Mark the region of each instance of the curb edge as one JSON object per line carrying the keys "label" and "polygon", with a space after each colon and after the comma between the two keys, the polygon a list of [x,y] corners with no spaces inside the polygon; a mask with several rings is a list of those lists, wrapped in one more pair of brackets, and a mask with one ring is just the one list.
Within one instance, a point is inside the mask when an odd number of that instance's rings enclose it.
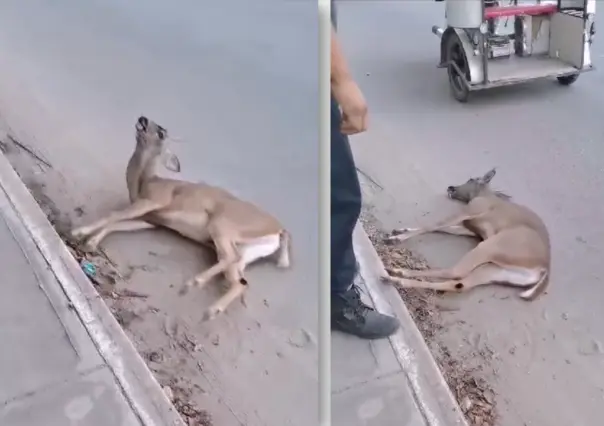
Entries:
{"label": "curb edge", "polygon": [[144,426],[185,426],[184,422],[174,406],[168,399],[159,384],[134,346],[105,303],[72,256],[68,249],[4,154],[0,152],[0,185],[27,232],[51,270],[100,354],[114,375],[126,399]]}
{"label": "curb edge", "polygon": [[354,244],[360,269],[359,273],[364,280],[371,299],[377,311],[395,316],[400,320],[401,324],[399,331],[389,338],[391,345],[400,364],[407,377],[416,401],[429,426],[469,426],[467,421],[444,378],[442,373],[402,298],[394,287],[381,284],[380,278],[385,272],[385,268],[378,254],[359,220],[354,232]]}

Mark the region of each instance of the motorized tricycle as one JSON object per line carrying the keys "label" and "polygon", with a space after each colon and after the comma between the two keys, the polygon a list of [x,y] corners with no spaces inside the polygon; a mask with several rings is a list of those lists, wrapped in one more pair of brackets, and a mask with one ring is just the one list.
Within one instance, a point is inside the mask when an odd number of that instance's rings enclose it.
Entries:
{"label": "motorized tricycle", "polygon": [[581,73],[592,69],[591,45],[595,34],[595,22],[596,0],[557,0],[528,3],[515,0],[435,0],[445,2],[445,27],[433,26],[432,32],[441,38],[439,67],[447,68],[451,93],[458,102],[466,102],[473,91],[530,81],[541,78],[555,77],[561,85],[569,85],[575,82]]}

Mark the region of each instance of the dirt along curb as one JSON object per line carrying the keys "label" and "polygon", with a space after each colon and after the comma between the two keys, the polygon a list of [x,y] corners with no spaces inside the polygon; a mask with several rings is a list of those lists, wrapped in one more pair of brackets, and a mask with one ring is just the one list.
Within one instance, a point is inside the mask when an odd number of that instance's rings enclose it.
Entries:
{"label": "dirt along curb", "polygon": [[396,315],[401,322],[401,329],[390,340],[399,361],[406,374],[419,406],[430,426],[496,426],[496,410],[493,393],[474,368],[452,358],[446,347],[438,343],[436,337],[443,327],[440,322],[438,296],[435,292],[416,290],[406,290],[383,284],[379,277],[386,271],[384,266],[415,269],[424,269],[428,267],[425,260],[406,249],[384,244],[385,233],[380,229],[377,221],[369,210],[365,208],[355,234],[355,243],[362,275],[365,280],[370,297],[379,311]]}
{"label": "dirt along curb", "polygon": [[186,426],[183,420],[116,319],[68,248],[5,155],[0,152],[0,184],[17,214],[56,278],[103,358],[114,374],[129,403],[145,426]]}

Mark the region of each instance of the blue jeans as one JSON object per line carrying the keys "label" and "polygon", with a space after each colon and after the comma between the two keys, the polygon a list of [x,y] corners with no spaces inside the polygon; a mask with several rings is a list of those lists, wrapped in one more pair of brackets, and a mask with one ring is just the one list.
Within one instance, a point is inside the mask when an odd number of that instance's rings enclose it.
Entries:
{"label": "blue jeans", "polygon": [[353,232],[361,212],[361,189],[348,137],[340,132],[341,120],[341,114],[337,103],[332,96],[331,105],[331,289],[332,295],[344,293],[352,285],[356,272],[356,259],[353,247]]}

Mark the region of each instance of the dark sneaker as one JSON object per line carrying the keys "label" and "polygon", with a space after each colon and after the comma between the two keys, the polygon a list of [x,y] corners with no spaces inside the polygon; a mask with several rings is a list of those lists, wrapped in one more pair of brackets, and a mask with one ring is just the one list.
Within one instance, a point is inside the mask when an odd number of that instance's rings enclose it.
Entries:
{"label": "dark sneaker", "polygon": [[378,339],[388,337],[396,332],[399,327],[399,323],[396,318],[382,314],[376,311],[361,300],[360,290],[358,286],[354,285],[342,295],[332,296],[331,306],[332,310],[331,317],[331,327],[336,330],[366,339]]}

